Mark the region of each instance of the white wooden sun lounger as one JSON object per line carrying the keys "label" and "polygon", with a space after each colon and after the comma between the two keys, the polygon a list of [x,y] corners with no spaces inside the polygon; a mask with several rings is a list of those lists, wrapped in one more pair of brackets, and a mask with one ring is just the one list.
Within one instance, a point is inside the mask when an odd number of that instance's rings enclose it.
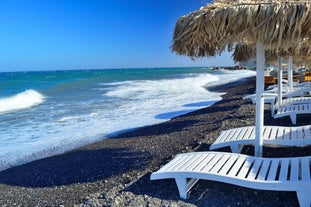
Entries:
{"label": "white wooden sun lounger", "polygon": [[188,191],[192,188],[199,179],[210,180],[217,181],[260,190],[287,191],[295,191],[300,205],[304,207],[310,207],[311,201],[310,191],[311,187],[310,172],[310,165],[311,157],[276,158],[270,158],[254,157],[240,154],[217,152],[196,152],[192,153],[186,153],[177,155],[174,159],[157,171],[151,174],[151,180],[164,179],[175,179],[179,192],[180,197],[186,199]]}
{"label": "white wooden sun lounger", "polygon": [[[284,90],[281,97],[286,98],[301,97],[305,97],[306,95],[310,95],[311,89],[311,88],[305,89],[304,87],[304,90],[297,88],[299,89],[293,90],[295,91],[290,91]],[[263,95],[265,99],[271,97],[275,97],[277,100],[278,94],[279,93],[275,90],[268,90],[264,91]],[[243,100],[250,99],[254,105],[256,102],[256,94],[250,94],[243,97]]]}
{"label": "white wooden sun lounger", "polygon": [[[282,102],[281,106],[295,105],[300,104],[311,104],[311,97],[294,97],[296,98],[291,98],[283,99]],[[276,103],[274,108],[277,110],[278,108],[278,104],[279,106],[278,102]]]}
{"label": "white wooden sun lounger", "polygon": [[[263,94],[264,96],[264,103],[269,103],[269,105],[272,101],[273,105],[278,95],[275,93],[265,93]],[[254,105],[256,102],[256,94],[250,94],[245,96],[241,99],[245,100],[250,99]]]}
{"label": "white wooden sun lounger", "polygon": [[[263,131],[263,144],[266,145],[291,146],[302,146],[311,145],[311,125],[307,125],[305,126],[293,127],[271,126],[264,126]],[[215,141],[210,147],[211,151],[212,150],[225,147],[230,147],[232,152],[236,153],[240,153],[245,145],[254,145],[255,137],[255,126],[247,126],[245,127],[235,128],[223,131]]]}
{"label": "white wooden sun lounger", "polygon": [[[311,89],[307,89],[309,90],[295,90],[290,92],[284,91],[282,95],[283,98],[303,97],[310,94]],[[263,92],[264,99],[270,98],[274,98],[277,99],[278,95],[277,91],[269,90],[267,90]],[[243,100],[250,99],[254,105],[256,102],[256,94],[250,94],[243,97]],[[269,100],[267,103],[270,102]]]}
{"label": "white wooden sun lounger", "polygon": [[[305,94],[296,93],[297,96],[299,95],[300,97],[294,97],[294,98],[290,96],[283,96],[285,99],[282,100],[282,106],[287,105],[289,105],[311,103],[311,97],[307,97],[303,96]],[[271,110],[271,116],[274,117],[275,113],[275,109],[276,111],[279,107],[279,106],[278,102],[276,102],[278,95],[274,93],[264,93],[264,103],[266,104],[270,104]],[[254,105],[256,102],[256,94],[252,94],[243,97],[243,100],[250,99]],[[296,92],[292,92],[293,95]]]}
{"label": "white wooden sun lounger", "polygon": [[290,116],[290,118],[292,122],[292,124],[296,124],[297,115],[302,114],[310,114],[311,112],[311,104],[299,104],[295,105],[284,105],[279,107],[276,114],[275,113],[274,118],[278,118],[286,116]]}
{"label": "white wooden sun lounger", "polygon": [[[264,97],[264,103],[266,104],[270,104],[271,110],[271,115],[273,118],[274,114],[275,108],[274,108],[277,96],[277,94],[272,93],[268,93],[266,94],[265,92]],[[255,104],[256,102],[256,94],[253,94],[249,95],[245,96],[244,95],[243,100],[250,99],[251,99],[252,103]]]}

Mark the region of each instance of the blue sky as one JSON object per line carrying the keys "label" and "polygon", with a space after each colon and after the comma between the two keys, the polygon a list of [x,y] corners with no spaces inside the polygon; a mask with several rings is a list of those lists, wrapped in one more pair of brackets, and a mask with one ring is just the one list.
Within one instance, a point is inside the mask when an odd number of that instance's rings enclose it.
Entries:
{"label": "blue sky", "polygon": [[205,0],[111,0],[0,0],[0,71],[28,70],[91,69],[110,68],[155,67],[209,66],[225,66],[234,64],[229,53],[225,53],[221,57],[209,58],[193,61],[187,57],[177,55],[170,50],[172,39],[172,34],[176,21],[179,17],[203,6],[209,1]]}

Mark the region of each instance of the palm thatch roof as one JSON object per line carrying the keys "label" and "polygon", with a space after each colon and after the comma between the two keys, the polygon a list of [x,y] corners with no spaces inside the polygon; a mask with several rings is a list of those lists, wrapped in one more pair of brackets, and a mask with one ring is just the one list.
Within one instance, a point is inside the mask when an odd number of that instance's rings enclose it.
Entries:
{"label": "palm thatch roof", "polygon": [[271,49],[277,51],[288,51],[296,44],[306,38],[311,38],[311,1],[267,1],[269,0],[262,1],[256,0],[248,1],[242,0],[238,1],[218,0],[211,4],[208,4],[204,7],[178,19],[173,35],[173,39],[172,50],[181,55],[186,55],[194,58],[198,57],[213,56],[220,53],[227,48],[230,52],[235,44],[254,44],[258,42],[262,43],[266,49]]}

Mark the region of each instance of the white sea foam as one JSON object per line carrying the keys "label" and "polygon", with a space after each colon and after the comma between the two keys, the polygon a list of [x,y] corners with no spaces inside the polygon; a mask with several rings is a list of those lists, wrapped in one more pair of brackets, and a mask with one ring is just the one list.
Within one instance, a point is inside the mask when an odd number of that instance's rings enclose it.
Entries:
{"label": "white sea foam", "polygon": [[64,122],[73,121],[79,119],[79,117],[75,116],[65,116],[67,117],[63,117],[58,120],[58,122]]}
{"label": "white sea foam", "polygon": [[20,110],[32,107],[40,104],[44,101],[45,97],[45,96],[34,90],[30,89],[25,91],[9,97],[3,98],[0,99],[0,112],[2,113],[9,112],[13,111]]}
{"label": "white sea foam", "polygon": [[[189,93],[189,90],[193,91],[189,94],[192,96],[198,93],[201,96],[202,92],[206,93],[206,90],[202,87],[208,82],[218,81],[219,77],[214,75],[208,74],[203,74],[195,77],[190,77],[179,79],[150,80],[132,81],[127,81],[121,82],[113,89],[104,94],[104,95],[112,97],[125,98],[131,97],[132,98],[136,98],[144,99],[153,97],[153,94],[160,98],[159,94],[160,95],[169,96],[175,96],[178,94],[179,98],[183,98],[180,96],[183,94],[188,97]],[[135,95],[134,97],[131,95]]]}
{"label": "white sea foam", "polygon": [[[207,106],[220,100],[222,93],[217,93],[205,90],[204,86],[208,85],[223,84],[255,75],[254,71],[226,71],[218,75],[210,74],[201,74],[196,76],[179,79],[150,80],[132,81],[133,82],[127,81],[113,88],[102,95],[117,99],[118,103],[111,103],[110,105],[114,104],[113,109],[110,114],[106,112],[105,120],[109,117],[109,126],[113,129],[128,128],[133,128],[139,126],[152,124],[161,122],[172,118]],[[110,130],[106,128],[108,132]]]}
{"label": "white sea foam", "polygon": [[[176,116],[210,105],[221,99],[221,93],[215,93],[208,91],[204,88],[205,85],[215,83],[221,84],[254,75],[246,71],[235,71],[216,74],[194,74],[184,78],[152,80],[118,81],[112,84],[107,88],[107,84],[92,84],[88,90],[71,91],[67,94],[63,91],[58,94],[48,94],[50,98],[45,100],[43,95],[33,90],[26,91],[7,98],[0,99],[0,109],[4,102],[8,112],[8,106],[13,105],[7,101],[10,100],[17,105],[21,105],[26,99],[32,100],[29,105],[22,108],[27,108],[46,101],[41,107],[34,108],[35,110],[24,113],[14,113],[14,118],[11,117],[9,113],[1,117],[4,120],[0,126],[1,137],[0,152],[0,171],[10,167],[63,152],[101,139],[116,132],[124,130],[162,122]],[[107,90],[97,90],[105,87]],[[17,110],[16,106],[15,108],[10,110]],[[24,98],[16,98],[21,96]]]}

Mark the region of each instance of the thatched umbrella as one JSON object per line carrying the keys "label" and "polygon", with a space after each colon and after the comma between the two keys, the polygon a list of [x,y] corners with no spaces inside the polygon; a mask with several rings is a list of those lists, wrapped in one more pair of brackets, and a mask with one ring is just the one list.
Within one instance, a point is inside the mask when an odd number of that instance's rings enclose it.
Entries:
{"label": "thatched umbrella", "polygon": [[182,17],[177,21],[174,33],[172,49],[178,54],[193,57],[197,57],[214,56],[224,51],[227,46],[230,52],[236,43],[255,43],[259,42],[263,44],[266,49],[287,50],[299,42],[305,37],[311,36],[310,17],[310,1],[279,1],[275,2],[267,1],[254,1],[217,1],[191,13]]}
{"label": "thatched umbrella", "polygon": [[256,82],[256,92],[257,96],[256,109],[256,134],[255,155],[260,157],[262,153],[262,138],[261,140],[263,125],[263,103],[262,94],[264,90],[263,82],[264,78],[265,56],[264,58],[265,49],[287,50],[305,38],[310,38],[311,34],[311,1],[254,1],[226,1],[217,1],[191,13],[182,17],[177,21],[173,36],[172,50],[181,55],[186,55],[192,58],[211,56],[222,53],[225,49],[232,50],[233,46],[238,43],[247,44],[256,44],[257,71]]}

